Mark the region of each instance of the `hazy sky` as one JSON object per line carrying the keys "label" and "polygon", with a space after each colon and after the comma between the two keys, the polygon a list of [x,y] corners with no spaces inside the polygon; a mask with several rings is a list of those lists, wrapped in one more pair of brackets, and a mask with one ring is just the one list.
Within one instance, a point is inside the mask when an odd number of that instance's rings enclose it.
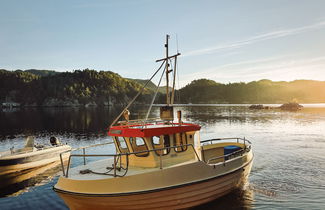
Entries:
{"label": "hazy sky", "polygon": [[178,47],[182,55],[179,60],[180,87],[195,79],[207,78],[224,83],[265,79],[290,81],[297,79],[306,79],[325,80],[325,0],[243,0],[239,1],[197,0],[121,0],[117,1],[99,0],[0,0],[0,68],[12,70],[19,69],[50,69],[58,71],[69,71],[88,68],[99,70],[110,70],[126,77],[144,79],[149,78],[157,66],[155,60],[164,56],[165,33],[171,34],[170,44],[173,48],[171,53],[176,53],[176,33],[178,38]]}

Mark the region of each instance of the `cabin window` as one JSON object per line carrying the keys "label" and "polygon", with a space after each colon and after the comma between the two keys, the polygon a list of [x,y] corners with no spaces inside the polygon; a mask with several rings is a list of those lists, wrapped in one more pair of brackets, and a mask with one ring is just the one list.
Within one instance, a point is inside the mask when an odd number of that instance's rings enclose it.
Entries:
{"label": "cabin window", "polygon": [[168,135],[162,135],[160,136],[156,136],[152,137],[152,142],[154,150],[155,149],[160,149],[155,151],[157,155],[165,155],[169,154],[170,150],[170,136]]}
{"label": "cabin window", "polygon": [[176,147],[174,148],[176,152],[182,152],[186,150],[187,150],[187,138],[186,133],[176,133],[174,136],[174,144]]}
{"label": "cabin window", "polygon": [[129,152],[129,150],[126,142],[124,138],[120,137],[115,137],[117,146],[118,146],[118,151],[119,149],[120,153],[125,153]]}
{"label": "cabin window", "polygon": [[[140,153],[136,153],[135,155],[139,157],[145,157],[149,155],[148,147],[147,146],[144,139],[142,138],[130,137],[130,143],[132,147],[133,152],[142,152]],[[140,151],[145,151],[143,152]]]}

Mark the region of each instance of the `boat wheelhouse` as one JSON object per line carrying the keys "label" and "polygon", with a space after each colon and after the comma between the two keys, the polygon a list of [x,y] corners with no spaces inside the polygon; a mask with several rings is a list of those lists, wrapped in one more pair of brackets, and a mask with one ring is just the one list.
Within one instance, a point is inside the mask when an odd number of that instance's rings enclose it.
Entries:
{"label": "boat wheelhouse", "polygon": [[[129,164],[133,166],[148,167],[157,167],[161,168],[165,165],[169,165],[177,163],[181,163],[188,160],[195,160],[198,155],[194,147],[194,138],[196,131],[200,130],[200,126],[188,123],[164,123],[160,121],[153,123],[148,123],[144,125],[138,124],[130,125],[114,126],[110,129],[109,134],[114,140],[115,146],[120,154],[132,153],[135,155],[129,158]],[[161,161],[163,157],[164,161]]]}
{"label": "boat wheelhouse", "polygon": [[[173,90],[171,96],[167,95],[167,105],[160,108],[160,119],[148,119],[148,114],[144,120],[129,120],[128,105],[114,121],[109,128],[108,135],[111,136],[116,150],[116,154],[91,154],[87,153],[88,148],[106,145],[102,144],[79,148],[80,152],[70,154],[67,168],[63,168],[63,174],[53,188],[71,209],[179,209],[193,207],[213,200],[220,197],[245,184],[251,169],[253,159],[253,155],[250,142],[244,138],[218,138],[200,141],[200,126],[196,124],[183,122],[181,111],[177,112],[177,123],[174,119]],[[83,163],[70,169],[71,161],[76,158],[83,158]],[[168,62],[170,58],[176,59],[179,53],[170,57],[166,52],[166,58],[161,60],[167,61],[165,72],[170,72]],[[94,157],[104,157],[104,159],[91,162],[87,160]],[[123,115],[126,120],[116,122]],[[168,35],[166,45],[168,52]]]}

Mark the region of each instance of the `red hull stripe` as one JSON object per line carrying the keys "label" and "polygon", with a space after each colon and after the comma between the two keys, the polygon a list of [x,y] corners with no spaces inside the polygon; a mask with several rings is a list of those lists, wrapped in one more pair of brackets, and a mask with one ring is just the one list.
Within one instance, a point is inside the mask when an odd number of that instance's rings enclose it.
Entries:
{"label": "red hull stripe", "polygon": [[113,136],[134,137],[147,137],[164,135],[168,134],[181,133],[191,131],[195,131],[200,130],[201,126],[194,124],[186,123],[178,124],[174,123],[170,125],[159,124],[161,125],[159,125],[147,124],[147,127],[143,127],[142,125],[132,125],[112,126],[110,129],[108,133],[109,136]]}

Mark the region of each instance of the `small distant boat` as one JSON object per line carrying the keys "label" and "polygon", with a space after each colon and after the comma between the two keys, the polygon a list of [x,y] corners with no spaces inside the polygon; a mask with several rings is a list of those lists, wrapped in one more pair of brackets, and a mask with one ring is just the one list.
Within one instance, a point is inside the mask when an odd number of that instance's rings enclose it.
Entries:
{"label": "small distant boat", "polygon": [[[177,112],[178,121],[174,120],[174,84],[171,95],[167,94],[167,105],[160,108],[160,119],[148,119],[150,107],[145,119],[130,120],[128,108],[140,93],[136,96],[114,121],[109,128],[108,135],[112,137],[116,150],[116,154],[86,154],[87,147],[80,148],[81,153],[75,153],[71,154],[66,168],[62,167],[64,175],[59,178],[54,190],[71,209],[169,209],[181,209],[193,207],[216,199],[244,185],[251,170],[253,159],[253,153],[251,147],[251,142],[244,138],[217,138],[201,141],[199,133],[201,126],[193,123],[182,122],[181,111]],[[166,41],[166,58],[156,60],[164,62],[156,72],[165,64],[165,70],[161,77],[166,73],[167,89],[166,93],[171,93],[168,89],[168,75],[171,71],[169,61],[174,58],[174,76],[176,68],[176,59],[179,54],[168,56],[168,35]],[[78,166],[70,169],[70,160],[78,157],[83,159]],[[89,162],[85,160],[93,157],[106,157],[106,159]],[[117,122],[123,114],[125,121]],[[102,144],[88,147],[102,146]],[[154,101],[154,97],[150,106],[151,107]]]}
{"label": "small distant boat", "polygon": [[[2,175],[15,172],[34,168],[46,165],[51,163],[60,161],[60,153],[70,151],[71,147],[67,145],[61,144],[58,138],[54,137],[50,137],[50,145],[39,145],[41,144],[34,145],[34,137],[29,136],[26,140],[26,143],[24,147],[20,149],[14,149],[13,147],[8,151],[0,152],[0,175]],[[62,158],[67,158],[69,154],[68,153]]]}

